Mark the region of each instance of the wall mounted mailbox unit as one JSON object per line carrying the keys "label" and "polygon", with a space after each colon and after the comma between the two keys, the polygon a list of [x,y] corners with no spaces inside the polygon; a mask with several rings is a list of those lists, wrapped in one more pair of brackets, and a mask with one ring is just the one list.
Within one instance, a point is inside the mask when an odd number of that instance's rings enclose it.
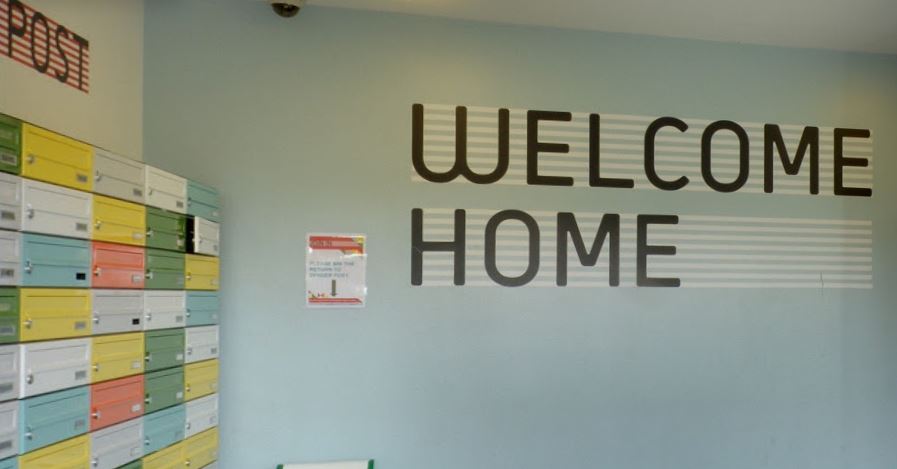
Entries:
{"label": "wall mounted mailbox unit", "polygon": [[219,317],[220,302],[218,292],[214,291],[190,291],[186,293],[187,323],[188,327],[211,325],[219,324]]}
{"label": "wall mounted mailbox unit", "polygon": [[22,216],[22,231],[75,238],[90,239],[92,234],[92,219],[93,195],[88,193],[38,181],[23,179],[22,186],[22,199],[23,209]]}
{"label": "wall mounted mailbox unit", "polygon": [[125,378],[90,385],[91,401],[91,415],[90,432],[136,418],[144,414],[144,375],[136,375]]}
{"label": "wall mounted mailbox unit", "polygon": [[184,439],[185,417],[185,409],[183,405],[178,405],[173,407],[150,414],[147,414],[143,419],[144,423],[145,445],[145,452],[149,454],[181,441]]}
{"label": "wall mounted mailbox unit", "polygon": [[147,227],[146,238],[146,246],[150,248],[163,249],[173,251],[185,252],[186,246],[186,217],[183,215],[167,211],[152,207],[147,207],[147,214],[146,223]]}
{"label": "wall mounted mailbox unit", "polygon": [[94,192],[143,205],[145,201],[145,166],[141,162],[122,157],[111,152],[98,148],[94,148]]}
{"label": "wall mounted mailbox unit", "polygon": [[190,254],[185,254],[185,285],[188,290],[218,290],[219,284],[219,258],[213,257]]}
{"label": "wall mounted mailbox unit", "polygon": [[184,465],[187,467],[205,467],[213,462],[217,459],[218,451],[218,443],[219,439],[218,428],[216,427],[199,434],[193,436],[185,440],[185,458]]}
{"label": "wall mounted mailbox unit", "polygon": [[0,230],[0,285],[11,286],[20,285],[22,281],[21,277],[22,263],[21,259],[22,255],[22,233],[11,231]]}
{"label": "wall mounted mailbox unit", "polygon": [[75,140],[26,123],[22,127],[22,143],[23,149],[22,176],[84,191],[91,191],[93,186],[93,148]]}
{"label": "wall mounted mailbox unit", "polygon": [[0,458],[5,459],[14,456],[18,454],[19,434],[19,403],[15,401],[10,401],[0,404]]}
{"label": "wall mounted mailbox unit", "polygon": [[174,328],[180,328],[184,327],[186,314],[186,296],[184,291],[172,290],[162,290],[158,291],[144,291],[144,330],[150,330]]}
{"label": "wall mounted mailbox unit", "polygon": [[19,469],[84,469],[90,467],[90,439],[88,435],[85,435],[61,442],[34,452],[19,456]]}
{"label": "wall mounted mailbox unit", "polygon": [[219,413],[218,404],[218,395],[214,394],[205,397],[190,401],[185,404],[186,412],[186,430],[185,437],[189,437],[205,431],[213,427],[217,426]]}
{"label": "wall mounted mailbox unit", "polygon": [[146,251],[146,260],[145,289],[161,289],[176,290],[183,289],[185,284],[185,258],[183,253],[176,252],[160,249],[154,249],[148,248]]}
{"label": "wall mounted mailbox unit", "polygon": [[146,210],[145,206],[108,197],[97,195],[93,196],[93,240],[140,246],[145,246],[146,228]]}
{"label": "wall mounted mailbox unit", "polygon": [[102,430],[91,434],[91,469],[114,469],[142,457],[144,453],[144,443],[143,422],[140,417]]}
{"label": "wall mounted mailbox unit", "polygon": [[15,344],[0,346],[0,402],[19,398],[19,385],[21,378],[21,365],[19,356],[20,352],[20,346]]}
{"label": "wall mounted mailbox unit", "polygon": [[146,204],[152,206],[177,213],[186,214],[187,184],[186,179],[166,171],[150,166],[146,166],[146,185],[145,190],[146,200]]}
{"label": "wall mounted mailbox unit", "polygon": [[23,342],[58,339],[88,336],[91,332],[91,296],[89,290],[79,289],[23,288],[20,291],[20,337]]}
{"label": "wall mounted mailbox unit", "polygon": [[19,447],[22,452],[30,452],[88,432],[89,405],[89,391],[87,387],[81,387],[43,395],[19,401],[21,422]]}
{"label": "wall mounted mailbox unit", "polygon": [[22,226],[22,179],[15,175],[4,173],[0,173],[0,229],[13,230],[21,230]]}
{"label": "wall mounted mailbox unit", "polygon": [[93,323],[93,334],[107,334],[139,331],[143,331],[144,309],[144,292],[140,290],[111,290],[91,289],[92,299]]}
{"label": "wall mounted mailbox unit", "polygon": [[219,327],[215,325],[187,328],[185,338],[185,363],[191,363],[218,358],[219,352]]}
{"label": "wall mounted mailbox unit", "polygon": [[217,190],[209,186],[204,185],[198,182],[190,180],[188,183],[188,193],[187,214],[197,217],[201,217],[214,222],[220,222],[220,198]]}
{"label": "wall mounted mailbox unit", "polygon": [[92,273],[92,280],[91,285],[95,288],[123,288],[142,289],[145,284],[145,268],[146,256],[143,247],[141,247],[95,241],[91,243],[92,261],[91,269]]}
{"label": "wall mounted mailbox unit", "polygon": [[178,367],[147,373],[144,375],[145,413],[149,414],[170,407],[178,405],[184,402],[184,371],[183,367]]}
{"label": "wall mounted mailbox unit", "polygon": [[41,342],[20,345],[20,370],[19,397],[24,398],[88,384],[90,378],[91,356],[91,338]]}
{"label": "wall mounted mailbox unit", "polygon": [[95,383],[144,373],[144,334],[140,332],[132,333],[98,336],[92,338],[92,357],[91,382]]}
{"label": "wall mounted mailbox unit", "polygon": [[15,174],[19,174],[21,170],[21,156],[22,122],[10,116],[0,114],[0,171]]}
{"label": "wall mounted mailbox unit", "polygon": [[160,370],[168,368],[179,367],[185,363],[185,332],[183,328],[174,328],[172,329],[153,330],[145,332],[145,359],[147,372]]}
{"label": "wall mounted mailbox unit", "polygon": [[28,233],[22,235],[21,273],[21,284],[25,286],[87,288],[90,284],[90,242],[86,240]]}
{"label": "wall mounted mailbox unit", "polygon": [[185,466],[184,462],[185,458],[185,446],[182,441],[167,448],[144,457],[142,463],[142,469],[179,469]]}
{"label": "wall mounted mailbox unit", "polygon": [[184,392],[185,400],[189,401],[212,394],[217,392],[218,386],[219,370],[218,359],[188,364],[184,368]]}
{"label": "wall mounted mailbox unit", "polygon": [[219,256],[220,229],[218,223],[197,217],[188,219],[187,227],[188,245],[188,252],[198,254],[203,254],[213,256]]}

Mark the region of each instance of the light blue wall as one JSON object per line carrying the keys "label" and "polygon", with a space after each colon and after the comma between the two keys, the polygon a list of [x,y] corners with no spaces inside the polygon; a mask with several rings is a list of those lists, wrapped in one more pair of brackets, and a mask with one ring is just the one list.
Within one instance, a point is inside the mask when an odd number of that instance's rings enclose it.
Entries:
{"label": "light blue wall", "polygon": [[[260,1],[158,0],[146,3],[145,158],[149,162],[219,187],[223,192],[223,469],[263,469],[281,461],[375,457],[383,469],[706,468],[897,468],[897,313],[895,309],[897,137],[897,58],[746,46],[621,35],[493,25],[309,7],[295,20],[279,20]],[[876,133],[874,200],[759,196],[416,184],[410,181],[410,108],[414,101],[868,127]],[[507,208],[672,213],[723,213],[872,218],[875,229],[874,291],[594,289],[423,289],[410,287],[410,211],[412,207]],[[310,311],[303,306],[303,237],[311,231],[364,232],[370,236],[369,307],[354,311]]]}

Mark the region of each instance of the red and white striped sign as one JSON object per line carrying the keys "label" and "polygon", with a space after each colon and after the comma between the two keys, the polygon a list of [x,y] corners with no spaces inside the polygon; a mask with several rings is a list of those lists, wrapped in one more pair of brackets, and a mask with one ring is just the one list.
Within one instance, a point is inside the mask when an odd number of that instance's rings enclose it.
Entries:
{"label": "red and white striped sign", "polygon": [[89,94],[89,41],[19,0],[0,0],[0,56],[5,56],[65,84]]}

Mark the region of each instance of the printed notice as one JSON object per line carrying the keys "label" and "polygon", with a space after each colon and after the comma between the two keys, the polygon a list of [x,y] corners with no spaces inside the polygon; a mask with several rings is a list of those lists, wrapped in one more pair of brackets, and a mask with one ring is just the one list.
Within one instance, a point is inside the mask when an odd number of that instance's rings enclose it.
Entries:
{"label": "printed notice", "polygon": [[362,235],[316,235],[307,236],[306,278],[307,302],[308,307],[364,307],[367,290],[365,276],[366,268],[366,237]]}

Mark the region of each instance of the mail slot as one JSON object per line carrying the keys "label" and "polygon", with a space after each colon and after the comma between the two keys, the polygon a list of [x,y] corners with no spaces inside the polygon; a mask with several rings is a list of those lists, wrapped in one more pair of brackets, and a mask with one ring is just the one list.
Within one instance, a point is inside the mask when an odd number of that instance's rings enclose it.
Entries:
{"label": "mail slot", "polygon": [[181,442],[144,457],[143,460],[142,469],[183,469],[185,466],[185,445]]}
{"label": "mail slot", "polygon": [[24,122],[22,128],[22,145],[24,158],[22,164],[22,176],[85,191],[92,191],[92,179],[93,149],[88,145],[45,129],[39,128]]}
{"label": "mail slot", "polygon": [[186,247],[186,217],[183,215],[167,211],[152,207],[147,207],[147,214],[146,223],[147,227],[146,238],[146,246],[150,248],[167,249],[165,250],[185,252]]}
{"label": "mail slot", "polygon": [[106,150],[94,147],[94,192],[140,204],[144,204],[145,176],[145,169],[143,163],[120,156]]}
{"label": "mail slot", "polygon": [[21,230],[22,226],[21,222],[22,208],[22,178],[11,174],[0,173],[0,229],[15,230]]}
{"label": "mail slot", "polygon": [[187,317],[187,327],[210,325],[218,324],[220,304],[218,292],[212,291],[190,291],[186,293]]}
{"label": "mail slot", "polygon": [[144,376],[136,375],[111,381],[94,384],[90,386],[91,400],[91,417],[90,430],[93,431],[136,418],[144,414]]}
{"label": "mail slot", "polygon": [[91,434],[91,468],[96,469],[114,469],[142,457],[144,445],[143,423],[141,418],[132,420],[114,425]]}
{"label": "mail slot", "polygon": [[187,227],[187,235],[190,242],[188,244],[188,252],[198,254],[203,254],[213,256],[219,256],[219,240],[220,236],[219,224],[202,218],[188,218]]}
{"label": "mail slot", "polygon": [[187,193],[188,199],[187,214],[197,217],[201,217],[216,222],[220,222],[220,200],[218,191],[214,188],[191,180],[188,182]]}
{"label": "mail slot", "polygon": [[144,306],[145,310],[144,323],[144,330],[151,330],[183,327],[185,323],[186,309],[186,297],[184,291],[168,290],[162,290],[158,291],[144,291]]}
{"label": "mail slot", "polygon": [[19,403],[16,401],[11,401],[0,404],[0,458],[4,459],[18,454],[19,432]]}
{"label": "mail slot", "polygon": [[150,166],[146,166],[146,204],[152,206],[174,212],[185,214],[186,212],[187,186],[186,179],[166,171]]}
{"label": "mail slot", "polygon": [[93,240],[140,246],[145,246],[146,222],[146,208],[142,205],[123,201],[99,195],[95,195],[93,199]]}
{"label": "mail slot", "polygon": [[92,287],[97,288],[135,288],[140,289],[144,287],[145,254],[143,247],[130,246],[94,241],[92,245]]}
{"label": "mail slot", "polygon": [[144,292],[137,290],[102,290],[96,289],[91,291],[92,295],[93,323],[93,334],[103,334],[139,331],[143,331],[144,303]]}
{"label": "mail slot", "polygon": [[186,329],[185,340],[185,359],[186,363],[191,363],[218,358],[219,352],[219,326],[214,325],[212,326],[192,327]]}
{"label": "mail slot", "polygon": [[13,286],[21,284],[21,263],[22,233],[11,231],[0,230],[0,285]]}
{"label": "mail slot", "polygon": [[150,414],[144,416],[145,452],[148,454],[182,441],[184,437],[185,415],[185,409],[183,405],[179,405]]}
{"label": "mail slot", "polygon": [[92,194],[28,179],[22,179],[22,231],[77,238],[88,239],[92,236]]}
{"label": "mail slot", "polygon": [[58,443],[54,445],[19,457],[19,469],[87,469],[90,465],[90,454],[89,449],[90,443],[90,439],[88,435],[84,435],[76,438]]}
{"label": "mail slot", "polygon": [[20,353],[20,346],[14,344],[0,346],[0,401],[4,401],[19,398],[19,385],[21,372]]}
{"label": "mail slot", "polygon": [[185,263],[184,254],[160,249],[146,249],[146,272],[145,289],[169,289],[171,290],[184,288],[184,275]]}
{"label": "mail slot", "polygon": [[85,386],[34,397],[19,401],[21,421],[19,445],[21,452],[26,453],[86,433],[88,429],[89,389]]}
{"label": "mail slot", "polygon": [[147,414],[180,404],[184,401],[184,368],[178,367],[148,373],[144,375],[145,412]]}
{"label": "mail slot", "polygon": [[219,374],[218,359],[188,364],[184,368],[184,392],[185,400],[190,401],[217,392]]}
{"label": "mail slot", "polygon": [[91,298],[89,290],[79,289],[21,288],[20,293],[20,339],[24,342],[86,336],[91,334]]}
{"label": "mail slot", "polygon": [[217,460],[219,443],[219,435],[218,428],[213,428],[201,433],[193,436],[185,441],[185,451],[186,455],[185,466],[190,467],[203,467]]}
{"label": "mail slot", "polygon": [[213,394],[208,396],[190,401],[185,404],[186,412],[186,431],[185,436],[188,438],[218,425],[218,417],[219,413],[218,402],[218,394]]}
{"label": "mail slot", "polygon": [[42,342],[21,345],[19,350],[21,363],[20,368],[19,397],[23,398],[88,384],[90,376],[91,339],[85,338],[58,341]]}
{"label": "mail slot", "polygon": [[90,242],[85,240],[29,233],[25,233],[22,238],[22,286],[71,287],[76,288],[90,286],[89,272],[90,266]]}
{"label": "mail slot", "polygon": [[21,169],[21,152],[22,130],[22,122],[10,116],[0,114],[0,171],[16,174],[20,173]]}
{"label": "mail slot", "polygon": [[132,333],[93,337],[92,350],[93,358],[91,378],[91,382],[100,382],[143,373],[144,369],[144,335],[141,331]]}
{"label": "mail slot", "polygon": [[153,330],[145,332],[145,352],[146,370],[147,372],[182,366],[185,360],[185,332],[183,328]]}
{"label": "mail slot", "polygon": [[191,290],[219,290],[219,260],[215,257],[187,254],[185,257],[185,269],[186,289]]}

